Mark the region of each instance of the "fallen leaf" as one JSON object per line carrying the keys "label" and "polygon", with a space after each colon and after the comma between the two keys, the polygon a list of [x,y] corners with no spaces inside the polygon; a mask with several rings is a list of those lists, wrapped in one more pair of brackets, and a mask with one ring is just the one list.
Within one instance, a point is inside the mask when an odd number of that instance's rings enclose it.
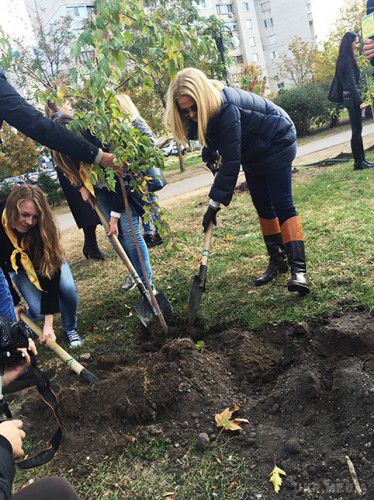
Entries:
{"label": "fallen leaf", "polygon": [[283,481],[281,475],[287,476],[286,475],[285,471],[284,471],[275,465],[275,466],[272,472],[269,477],[269,481],[273,484],[274,488],[274,490],[277,494],[279,491]]}
{"label": "fallen leaf", "polygon": [[237,487],[237,483],[238,482],[234,481],[229,485],[228,490],[235,489]]}
{"label": "fallen leaf", "polygon": [[175,498],[175,493],[173,492],[166,492],[163,494],[163,498],[166,500],[174,500]]}
{"label": "fallen leaf", "polygon": [[255,294],[258,293],[254,290],[250,290],[246,293],[251,294]]}
{"label": "fallen leaf", "polygon": [[237,418],[232,419],[233,413],[239,411],[240,407],[235,404],[234,409],[230,411],[230,408],[226,408],[222,413],[215,415],[215,419],[217,427],[221,427],[225,430],[238,431],[242,430],[241,424],[250,422],[247,419]]}
{"label": "fallen leaf", "polygon": [[231,240],[232,242],[233,238],[228,232],[225,237],[226,241],[230,242]]}

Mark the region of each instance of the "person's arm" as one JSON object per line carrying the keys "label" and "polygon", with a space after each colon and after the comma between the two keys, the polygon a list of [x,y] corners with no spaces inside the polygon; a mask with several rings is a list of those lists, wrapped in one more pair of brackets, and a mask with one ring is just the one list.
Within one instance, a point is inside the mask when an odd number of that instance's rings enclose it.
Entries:
{"label": "person's arm", "polygon": [[49,278],[38,275],[39,282],[43,291],[42,290],[41,303],[41,315],[52,315],[60,312],[59,297],[59,287],[61,272],[60,270],[57,270],[51,278]]}
{"label": "person's arm", "polygon": [[354,66],[350,63],[345,63],[340,67],[339,74],[340,80],[342,85],[343,91],[348,91],[353,100],[360,106],[363,102],[363,101],[360,89],[357,85],[355,80],[354,73]]}
{"label": "person's arm", "polygon": [[202,161],[205,163],[213,163],[219,160],[219,155],[218,151],[209,148],[205,146],[202,149],[201,156],[202,154]]}
{"label": "person's arm", "polygon": [[[7,81],[4,74],[0,74],[0,120],[3,120],[27,136],[33,139],[43,145],[67,155],[76,160],[82,161],[86,163],[94,163],[99,154],[99,148],[82,138],[76,135],[64,127],[48,119],[41,113],[29,104],[22,97]],[[103,157],[98,162],[103,163]],[[104,164],[107,159],[104,155]]]}
{"label": "person's arm", "polygon": [[240,170],[241,158],[241,126],[240,113],[237,107],[233,105],[229,105],[222,113],[218,125],[220,142],[219,149],[222,159],[222,164],[216,176],[209,195],[212,206],[219,207],[219,203],[228,206],[232,198]]}
{"label": "person's arm", "polygon": [[41,344],[47,343],[45,342],[50,339],[54,341],[56,340],[56,336],[54,332],[53,325],[53,318],[54,320],[53,314],[47,314],[49,315],[45,315],[44,321],[43,332],[42,336],[38,339]]}
{"label": "person's arm", "polygon": [[7,500],[11,499],[12,495],[12,487],[15,474],[15,463],[13,457],[13,451],[12,446],[6,436],[9,435],[6,429],[1,426],[4,424],[0,424],[0,500]]}

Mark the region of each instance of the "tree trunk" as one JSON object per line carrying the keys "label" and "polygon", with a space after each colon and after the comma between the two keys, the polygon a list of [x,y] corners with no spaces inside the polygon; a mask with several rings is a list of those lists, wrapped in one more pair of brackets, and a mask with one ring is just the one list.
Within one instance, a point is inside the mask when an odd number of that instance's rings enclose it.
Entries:
{"label": "tree trunk", "polygon": [[185,171],[184,158],[183,158],[181,146],[179,142],[177,141],[176,140],[177,150],[178,148],[178,153],[179,165],[181,173],[182,173]]}

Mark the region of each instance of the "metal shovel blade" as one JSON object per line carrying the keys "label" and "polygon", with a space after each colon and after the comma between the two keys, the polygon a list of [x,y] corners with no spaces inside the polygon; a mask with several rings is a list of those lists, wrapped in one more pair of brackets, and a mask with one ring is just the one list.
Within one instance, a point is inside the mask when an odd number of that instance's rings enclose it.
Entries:
{"label": "metal shovel blade", "polygon": [[204,286],[201,279],[199,275],[195,275],[192,286],[190,291],[189,298],[187,313],[187,322],[189,325],[193,325],[196,319],[198,311],[204,290]]}
{"label": "metal shovel blade", "polygon": [[[154,308],[151,304],[146,296],[142,296],[142,300],[135,305],[135,309],[137,313],[140,320],[145,327],[148,327],[148,325],[157,314]],[[172,307],[167,298],[163,292],[158,292],[155,297],[165,320],[169,319],[172,315],[173,311]]]}

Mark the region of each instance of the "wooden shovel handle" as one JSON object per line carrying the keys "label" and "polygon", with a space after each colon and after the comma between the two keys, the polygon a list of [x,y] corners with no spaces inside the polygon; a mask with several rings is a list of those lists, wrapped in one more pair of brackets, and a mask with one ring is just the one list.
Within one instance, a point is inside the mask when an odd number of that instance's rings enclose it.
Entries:
{"label": "wooden shovel handle", "polygon": [[[77,361],[66,351],[53,340],[50,339],[46,341],[46,345],[59,357],[68,365],[71,370],[80,375],[83,370],[87,369]],[[25,324],[39,337],[41,337],[43,333],[40,327],[33,322],[26,314],[21,312],[20,317]]]}
{"label": "wooden shovel handle", "polygon": [[202,253],[202,256],[201,265],[207,266],[209,254],[213,233],[213,223],[210,223],[209,227],[205,233],[204,242]]}

